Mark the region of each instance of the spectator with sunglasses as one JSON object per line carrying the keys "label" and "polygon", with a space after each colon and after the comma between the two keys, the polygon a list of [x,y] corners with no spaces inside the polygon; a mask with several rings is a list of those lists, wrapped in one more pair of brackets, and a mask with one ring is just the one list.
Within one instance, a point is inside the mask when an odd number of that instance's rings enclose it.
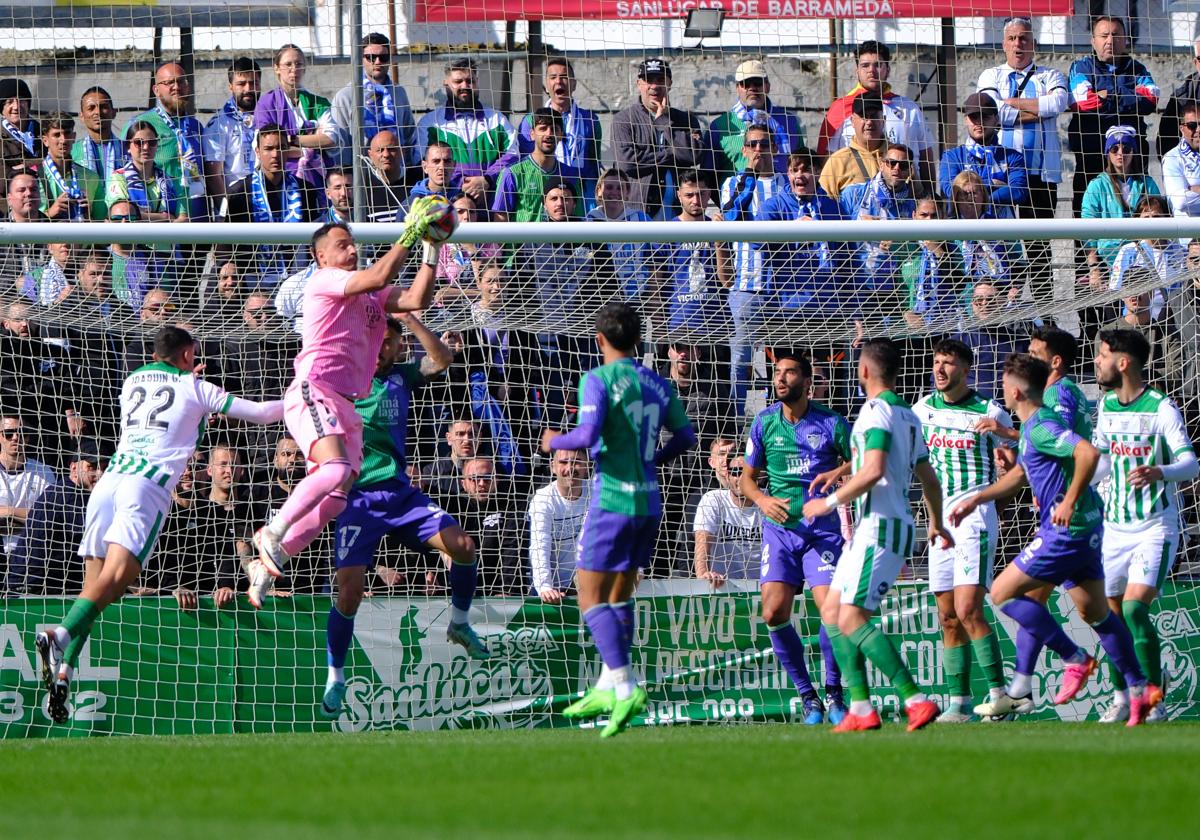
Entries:
{"label": "spectator with sunglasses", "polygon": [[[1132,217],[1143,197],[1162,195],[1155,179],[1142,171],[1141,160],[1137,154],[1137,136],[1132,126],[1118,125],[1106,131],[1105,150],[1106,158],[1105,171],[1090,181],[1084,195],[1081,213],[1082,218],[1118,219]],[[1095,291],[1103,290],[1107,284],[1107,276],[1117,252],[1126,240],[1119,236],[1086,241],[1085,252],[1089,283]]]}
{"label": "spectator with sunglasses", "polygon": [[1162,166],[1165,192],[1169,199],[1175,216],[1200,216],[1200,103],[1193,101],[1179,105],[1179,131],[1180,137],[1179,143],[1162,158]]}
{"label": "spectator with sunglasses", "polygon": [[[846,187],[840,197],[842,212],[847,219],[879,220],[912,218],[919,195],[913,183],[913,154],[907,146],[897,144],[889,146],[882,159],[880,172],[868,181]],[[864,286],[882,290],[892,289],[899,262],[892,250],[892,243],[887,241],[865,241],[860,243],[859,256],[860,278]]]}

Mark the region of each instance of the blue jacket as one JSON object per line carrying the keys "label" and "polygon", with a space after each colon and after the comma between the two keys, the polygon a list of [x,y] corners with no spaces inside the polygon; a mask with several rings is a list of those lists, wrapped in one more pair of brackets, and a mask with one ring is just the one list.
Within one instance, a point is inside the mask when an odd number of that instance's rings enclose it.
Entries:
{"label": "blue jacket", "polygon": [[83,534],[88,494],[69,480],[48,487],[31,507],[24,530],[10,558],[6,588],[12,593],[36,595],[45,594],[61,594],[75,592],[82,586],[83,570],[82,560],[75,553]]}
{"label": "blue jacket", "polygon": [[1145,116],[1155,112],[1159,90],[1148,69],[1130,56],[1121,57],[1114,65],[1102,61],[1093,53],[1077,59],[1071,65],[1068,78],[1071,93],[1073,114],[1068,127],[1069,150],[1095,155],[1103,155],[1104,135],[1107,129],[1122,123],[1133,125],[1137,130],[1144,150],[1146,134]]}
{"label": "blue jacket", "polygon": [[[792,242],[788,243],[762,243],[758,246],[766,250],[771,267],[772,289],[781,306],[799,308],[856,305],[853,279],[856,267],[854,243],[838,242]],[[790,189],[779,193],[764,202],[754,217],[755,221],[794,221],[806,216],[818,220],[836,221],[846,219],[839,204],[818,185],[816,194],[802,202]]]}
{"label": "blue jacket", "polygon": [[1014,209],[1026,203],[1029,197],[1027,172],[1024,157],[1021,152],[994,145],[987,146],[972,143],[958,146],[948,150],[942,156],[939,168],[939,190],[948,203],[951,196],[951,185],[955,177],[963,171],[972,171],[979,175],[991,189],[991,202],[1001,218],[1015,218]]}

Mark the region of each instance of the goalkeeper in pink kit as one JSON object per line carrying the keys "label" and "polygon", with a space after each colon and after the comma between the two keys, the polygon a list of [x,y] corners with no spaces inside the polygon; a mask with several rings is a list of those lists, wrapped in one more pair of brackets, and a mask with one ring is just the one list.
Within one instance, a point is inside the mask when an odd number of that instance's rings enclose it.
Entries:
{"label": "goalkeeper in pink kit", "polygon": [[289,559],[305,548],[346,507],[347,495],[361,467],[363,456],[363,424],[353,402],[369,393],[389,313],[423,310],[430,304],[434,290],[437,248],[425,242],[421,267],[409,289],[390,285],[407,260],[411,248],[423,239],[432,222],[441,220],[445,200],[433,196],[416,199],[406,218],[403,235],[389,251],[368,267],[357,271],[357,248],[349,229],[345,224],[325,224],[314,233],[311,246],[318,269],[305,286],[303,306],[304,327],[302,349],[295,359],[295,378],[284,394],[284,418],[288,431],[307,458],[308,472],[270,523],[253,535],[260,556],[250,566],[250,602],[259,609],[272,580],[285,572]]}

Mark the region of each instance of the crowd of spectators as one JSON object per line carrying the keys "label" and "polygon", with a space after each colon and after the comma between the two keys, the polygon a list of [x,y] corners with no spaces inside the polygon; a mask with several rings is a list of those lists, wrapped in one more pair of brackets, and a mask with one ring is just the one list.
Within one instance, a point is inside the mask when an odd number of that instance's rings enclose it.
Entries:
{"label": "crowd of spectators", "polygon": [[[1185,77],[1169,98],[1130,52],[1124,22],[1101,15],[1092,22],[1092,51],[1063,71],[1038,64],[1031,20],[1014,17],[1004,25],[1004,63],[984,71],[961,106],[966,141],[942,151],[921,107],[891,87],[889,46],[868,40],[854,49],[856,86],[829,106],[812,148],[798,116],[773,99],[766,64],[753,58],[735,65],[732,107],[709,122],[672,104],[672,69],[664,57],[638,63],[635,99],[613,116],[607,146],[598,115],[579,105],[571,62],[553,55],[544,62],[545,104],[513,119],[481,102],[474,61],[456,58],[444,67],[442,102],[414,104],[392,74],[393,46],[379,33],[363,38],[363,78],[327,100],[305,89],[306,55],[289,43],[273,56],[276,89],[264,93],[259,63],[239,56],[227,68],[229,99],[205,124],[196,117],[190,79],[175,61],[156,68],[153,106],[116,130],[116,103],[99,85],[82,93],[78,115],[34,112],[31,91],[22,79],[0,79],[0,208],[8,222],[346,222],[354,216],[353,155],[361,148],[363,218],[401,221],[416,196],[444,193],[464,220],[479,222],[970,219],[1051,218],[1062,201],[1086,219],[1200,214],[1200,70]],[[435,307],[422,316],[438,332],[454,328],[455,363],[447,375],[424,385],[413,404],[410,435],[412,478],[460,520],[479,545],[484,595],[538,594],[552,604],[569,591],[575,534],[588,498],[587,453],[546,453],[543,433],[571,425],[579,375],[598,361],[590,340],[562,328],[613,296],[640,303],[653,330],[645,352],[675,384],[700,435],[701,447],[664,472],[664,529],[652,574],[752,575],[756,523],[730,476],[770,351],[761,335],[781,317],[845,326],[844,335],[812,345],[822,395],[842,412],[853,410],[850,366],[855,342],[874,327],[905,335],[915,362],[902,386],[909,398],[925,390],[924,351],[949,333],[973,346],[978,389],[994,394],[1003,357],[1022,344],[1029,317],[1055,298],[1050,242],[982,240],[894,241],[862,242],[444,245]],[[250,399],[277,398],[290,376],[311,264],[305,248],[262,244],[203,247],[119,242],[103,247],[0,245],[0,537],[0,587],[12,595],[71,592],[83,575],[73,554],[88,492],[103,468],[119,427],[116,399],[123,375],[149,360],[149,332],[165,323],[186,323],[199,335],[205,376]],[[250,533],[285,499],[305,467],[294,442],[272,429],[212,428],[184,482],[141,593],[170,592],[188,609],[199,592],[225,603],[244,585]],[[1118,320],[1152,337],[1156,383],[1194,398],[1199,248],[1164,239],[1126,241],[1115,226],[1109,236],[1078,243],[1075,281],[1096,295],[1136,286],[1125,298],[1081,313],[1084,338]],[[373,586],[382,591],[435,592],[444,586],[440,563],[385,547]],[[278,591],[325,591],[329,585],[328,542],[310,548]],[[1162,107],[1157,144],[1163,185],[1149,175],[1148,117]],[[363,111],[354,120],[355,84],[362,84]]]}

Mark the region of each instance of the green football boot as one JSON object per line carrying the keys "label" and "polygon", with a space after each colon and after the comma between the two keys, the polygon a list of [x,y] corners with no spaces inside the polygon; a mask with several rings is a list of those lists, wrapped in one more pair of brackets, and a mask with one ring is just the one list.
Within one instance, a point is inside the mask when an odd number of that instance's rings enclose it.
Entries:
{"label": "green football boot", "polygon": [[615,689],[590,688],[583,697],[568,706],[563,710],[562,715],[571,720],[587,720],[612,711],[615,703]]}
{"label": "green football boot", "polygon": [[625,730],[633,719],[645,709],[647,702],[647,694],[644,688],[639,685],[628,698],[621,700],[615,700],[612,713],[607,724],[601,733],[601,738],[608,738],[619,734]]}

